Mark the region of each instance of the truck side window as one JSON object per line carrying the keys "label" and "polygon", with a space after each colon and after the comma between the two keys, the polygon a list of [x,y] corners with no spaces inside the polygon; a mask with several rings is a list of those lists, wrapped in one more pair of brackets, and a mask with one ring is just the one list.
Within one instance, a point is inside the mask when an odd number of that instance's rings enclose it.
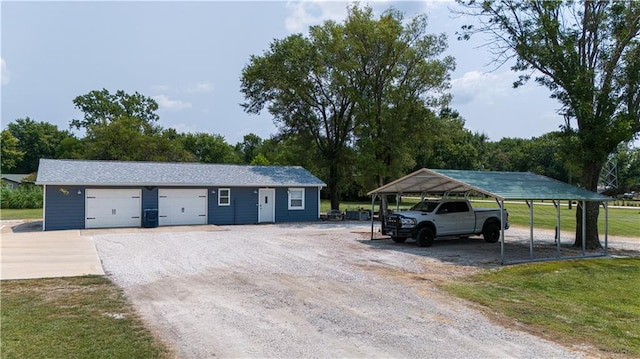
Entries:
{"label": "truck side window", "polygon": [[461,212],[461,213],[470,211],[469,210],[469,208],[466,202],[457,202],[455,203],[456,207],[456,212]]}
{"label": "truck side window", "polygon": [[451,207],[451,203],[443,203],[438,210],[437,214],[445,214],[453,212]]}

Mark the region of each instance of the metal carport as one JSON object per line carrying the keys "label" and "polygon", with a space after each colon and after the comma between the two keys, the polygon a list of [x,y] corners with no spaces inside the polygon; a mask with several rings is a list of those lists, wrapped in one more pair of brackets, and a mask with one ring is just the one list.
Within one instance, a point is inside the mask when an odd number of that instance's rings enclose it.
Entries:
{"label": "metal carport", "polygon": [[[557,209],[557,233],[560,234],[560,201],[579,201],[584,209],[587,202],[598,202],[602,204],[605,210],[605,238],[604,253],[607,254],[608,246],[608,209],[607,202],[614,199],[609,197],[573,186],[544,176],[526,172],[506,172],[432,169],[423,168],[369,192],[368,195],[372,196],[372,212],[374,212],[376,196],[387,195],[420,194],[422,198],[428,195],[441,195],[446,198],[449,194],[469,193],[474,191],[494,198],[503,212],[505,200],[514,200],[525,201],[529,207],[530,213],[530,261],[533,261],[533,200],[551,200]],[[505,264],[504,257],[505,245],[503,224],[501,231],[501,264]],[[583,230],[582,241],[582,257],[586,257],[586,234]],[[558,235],[556,258],[560,258],[560,241]],[[583,228],[586,224],[586,211],[583,211],[582,222]],[[371,232],[372,240],[374,224],[372,215]]]}

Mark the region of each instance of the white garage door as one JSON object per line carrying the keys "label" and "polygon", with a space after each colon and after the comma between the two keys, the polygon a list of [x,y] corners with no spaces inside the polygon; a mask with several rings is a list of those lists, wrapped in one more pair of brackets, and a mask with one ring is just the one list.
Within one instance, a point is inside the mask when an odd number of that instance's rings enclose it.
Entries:
{"label": "white garage door", "polygon": [[161,189],[158,190],[159,200],[158,199],[159,218],[159,226],[176,225],[207,224],[207,189]]}
{"label": "white garage door", "polygon": [[85,228],[141,227],[141,190],[137,189],[86,189],[86,205]]}

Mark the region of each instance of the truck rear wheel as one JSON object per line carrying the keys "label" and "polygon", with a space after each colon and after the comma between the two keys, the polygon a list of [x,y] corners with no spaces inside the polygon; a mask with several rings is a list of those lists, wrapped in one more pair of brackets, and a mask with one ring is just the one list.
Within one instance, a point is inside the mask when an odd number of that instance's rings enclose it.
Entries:
{"label": "truck rear wheel", "polygon": [[497,242],[500,238],[501,235],[499,226],[495,223],[490,223],[486,225],[485,226],[483,230],[483,236],[485,241],[489,243],[493,243]]}
{"label": "truck rear wheel", "polygon": [[429,228],[424,228],[419,231],[416,241],[417,245],[421,247],[430,247],[433,243],[435,236],[434,232]]}
{"label": "truck rear wheel", "polygon": [[393,237],[392,235],[391,239],[396,243],[403,243],[405,242],[407,238],[405,237]]}

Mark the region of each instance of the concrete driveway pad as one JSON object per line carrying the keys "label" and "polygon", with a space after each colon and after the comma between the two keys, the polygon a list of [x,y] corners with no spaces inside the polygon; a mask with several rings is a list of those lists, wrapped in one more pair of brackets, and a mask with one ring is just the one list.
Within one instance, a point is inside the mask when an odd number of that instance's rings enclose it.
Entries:
{"label": "concrete driveway pad", "polygon": [[[1,227],[0,254],[0,280],[26,279],[78,276],[87,275],[105,275],[92,238],[82,236],[79,230],[51,231],[45,232],[37,230],[38,222],[24,223],[20,221],[2,221]],[[26,227],[28,231],[20,231]]]}

